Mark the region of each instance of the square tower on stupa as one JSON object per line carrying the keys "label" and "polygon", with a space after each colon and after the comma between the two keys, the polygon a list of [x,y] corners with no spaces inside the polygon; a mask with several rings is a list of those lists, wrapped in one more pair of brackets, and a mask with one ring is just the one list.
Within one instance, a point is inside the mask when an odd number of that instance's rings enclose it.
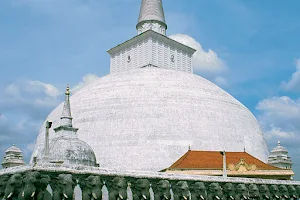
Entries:
{"label": "square tower on stupa", "polygon": [[149,66],[193,73],[192,64],[192,56],[196,50],[192,48],[173,40],[166,36],[167,24],[166,24],[161,0],[143,0],[141,6],[140,13],[137,26],[136,27],[138,35],[127,41],[107,51],[110,55],[110,73],[116,73],[126,71],[137,68],[141,68]]}

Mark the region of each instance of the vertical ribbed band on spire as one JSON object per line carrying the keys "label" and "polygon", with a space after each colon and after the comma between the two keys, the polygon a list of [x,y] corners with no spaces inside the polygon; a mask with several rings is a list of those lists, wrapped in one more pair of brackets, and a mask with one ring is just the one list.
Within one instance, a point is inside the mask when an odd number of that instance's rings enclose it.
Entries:
{"label": "vertical ribbed band on spire", "polygon": [[140,23],[144,21],[150,21],[152,20],[161,22],[165,24],[165,20],[163,8],[162,4],[162,0],[142,0],[141,8],[139,18],[138,23]]}
{"label": "vertical ribbed band on spire", "polygon": [[[164,34],[167,27],[165,20],[164,12],[163,9],[162,0],[142,0],[139,18],[137,26],[137,30],[139,30],[140,28],[140,33],[150,29]],[[156,30],[155,27],[156,25],[152,23],[156,23],[160,25],[161,27],[159,28],[164,30],[162,31]],[[146,23],[150,26],[143,27],[143,24],[147,24]],[[147,30],[142,30],[141,32],[141,29],[146,29]]]}
{"label": "vertical ribbed band on spire", "polygon": [[71,114],[70,101],[69,96],[70,98],[70,89],[68,85],[65,93],[65,100],[63,110],[61,117],[61,126],[65,126],[72,127],[72,119]]}

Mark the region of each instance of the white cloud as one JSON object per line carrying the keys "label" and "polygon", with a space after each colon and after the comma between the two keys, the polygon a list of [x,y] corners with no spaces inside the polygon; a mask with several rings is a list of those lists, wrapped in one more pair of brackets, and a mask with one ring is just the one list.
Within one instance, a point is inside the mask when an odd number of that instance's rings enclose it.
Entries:
{"label": "white cloud", "polygon": [[294,117],[300,115],[300,101],[298,100],[294,100],[289,97],[285,96],[281,96],[283,97],[274,97],[260,101],[257,106],[257,109],[261,111],[263,111],[269,116],[288,117]]}
{"label": "white cloud", "polygon": [[25,103],[34,103],[38,105],[45,106],[53,106],[55,102],[56,104],[58,99],[58,97],[62,94],[56,87],[51,84],[44,83],[40,81],[19,81],[21,82],[17,82],[10,84],[4,88],[4,92],[6,96],[6,101],[11,101],[8,103],[12,103],[12,100],[16,101],[20,104]]}
{"label": "white cloud", "polygon": [[265,138],[268,140],[270,140],[274,138],[278,140],[281,139],[292,139],[296,138],[296,134],[294,132],[290,132],[282,131],[281,128],[275,127],[272,125],[271,124],[271,129],[265,132]]}
{"label": "white cloud", "polygon": [[35,139],[38,133],[39,127],[41,126],[42,120],[34,120],[27,117],[24,118],[22,117],[17,118],[15,113],[12,113],[15,115],[11,115],[7,116],[3,114],[1,115],[0,116],[0,128],[1,132],[0,137],[0,157],[4,158],[3,157],[3,154],[7,148],[9,148],[12,144],[16,144],[23,152],[23,154],[25,158],[25,160],[28,160],[31,154],[34,144]]}
{"label": "white cloud", "polygon": [[295,63],[296,67],[296,71],[292,76],[288,82],[285,82],[285,81],[281,83],[281,88],[288,91],[300,91],[300,58],[298,59],[297,59]]}
{"label": "white cloud", "polygon": [[93,74],[88,74],[83,77],[81,82],[80,82],[71,89],[72,92],[74,93],[81,89],[82,88],[94,82],[100,78],[97,75]]}
{"label": "white cloud", "polygon": [[186,45],[195,49],[196,51],[193,57],[193,67],[195,71],[199,71],[213,73],[218,73],[223,71],[227,69],[225,62],[221,59],[219,57],[214,51],[210,49],[206,52],[202,47],[202,45],[193,38],[187,35],[181,34],[178,34],[169,36],[172,39]]}
{"label": "white cloud", "polygon": [[9,95],[10,96],[18,97],[20,96],[20,92],[18,86],[16,84],[12,83],[13,84],[9,84],[5,89],[5,94]]}
{"label": "white cloud", "polygon": [[223,78],[225,77],[218,76],[214,78],[214,84],[215,82],[218,86],[223,87],[227,87],[228,86],[228,82],[227,79]]}
{"label": "white cloud", "polygon": [[[261,112],[258,116],[258,119],[263,128],[265,132],[266,138],[267,140],[284,138],[285,139],[292,139],[297,138],[300,140],[299,134],[300,136],[300,99],[294,100],[287,96],[275,97],[261,100],[255,108]],[[289,141],[292,142],[294,141]]]}
{"label": "white cloud", "polygon": [[56,87],[50,84],[48,84],[38,81],[29,81],[26,89],[30,92],[37,92],[41,91],[45,93],[47,96],[52,97],[56,97],[60,95],[61,93]]}
{"label": "white cloud", "polygon": [[17,112],[18,113],[23,115],[31,115],[31,117],[36,118],[42,116],[47,110],[52,108],[57,105],[60,101],[59,97],[63,94],[53,85],[44,83],[40,81],[17,81],[6,86],[3,91],[0,91],[0,113],[8,113],[6,112],[12,113],[12,111],[15,116]]}
{"label": "white cloud", "polygon": [[0,125],[7,123],[8,120],[6,116],[2,114],[0,114]]}
{"label": "white cloud", "polygon": [[277,141],[280,141],[282,146],[283,146],[288,150],[288,154],[291,158],[294,164],[293,169],[296,175],[296,180],[300,178],[299,174],[300,174],[299,168],[300,164],[300,160],[298,159],[300,150],[299,146],[300,140],[300,99],[293,99],[284,95],[283,97],[274,97],[262,100],[258,104],[256,108],[259,112],[258,119],[264,131],[264,135],[269,145],[270,150],[276,147]]}

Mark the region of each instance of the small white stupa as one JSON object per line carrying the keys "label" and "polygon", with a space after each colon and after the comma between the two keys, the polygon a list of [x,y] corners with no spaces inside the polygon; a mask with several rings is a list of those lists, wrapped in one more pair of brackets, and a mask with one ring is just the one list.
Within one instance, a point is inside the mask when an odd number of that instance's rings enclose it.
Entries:
{"label": "small white stupa", "polygon": [[55,134],[53,139],[50,144],[50,162],[55,163],[60,163],[64,165],[70,165],[81,166],[79,165],[97,167],[98,165],[96,161],[96,157],[94,152],[92,148],[88,144],[81,140],[77,138],[77,133],[78,129],[73,127],[72,122],[71,110],[70,105],[70,89],[71,88],[67,87],[65,95],[65,100],[63,109],[62,114],[60,118],[61,120],[60,125],[56,128],[54,128]]}
{"label": "small white stupa", "polygon": [[22,152],[19,148],[14,145],[13,146],[7,149],[5,153],[4,159],[2,163],[2,167],[4,168],[8,168],[13,167],[25,165],[25,163],[23,157]]}
{"label": "small white stupa", "polygon": [[291,159],[288,155],[288,150],[282,146],[281,145],[280,141],[278,141],[278,143],[277,147],[274,148],[271,152],[268,159],[268,164],[269,164],[276,167],[284,169],[292,169],[292,163]]}

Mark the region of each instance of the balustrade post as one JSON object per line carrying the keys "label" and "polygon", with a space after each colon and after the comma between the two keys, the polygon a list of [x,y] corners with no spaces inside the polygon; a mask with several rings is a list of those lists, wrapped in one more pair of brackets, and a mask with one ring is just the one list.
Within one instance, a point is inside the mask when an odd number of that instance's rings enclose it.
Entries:
{"label": "balustrade post", "polygon": [[131,188],[133,196],[133,200],[149,200],[151,199],[150,195],[150,191],[151,185],[149,180],[147,179],[139,179],[137,180],[131,184]]}
{"label": "balustrade post", "polygon": [[3,175],[5,176],[1,176],[0,179],[0,199],[3,199],[5,195],[5,191],[8,181],[10,177],[7,175]]}
{"label": "balustrade post", "polygon": [[259,189],[256,184],[250,184],[249,187],[249,199],[259,199],[260,197]]}
{"label": "balustrade post", "polygon": [[8,200],[21,199],[22,199],[22,193],[23,179],[22,174],[16,173],[17,174],[13,174],[9,179],[6,186],[5,191],[4,199]]}
{"label": "balustrade post", "polygon": [[51,182],[50,176],[46,175],[41,175],[40,177],[38,189],[37,200],[52,200],[52,195],[50,193],[47,189],[48,186]]}
{"label": "balustrade post", "polygon": [[281,199],[288,200],[286,199],[290,199],[288,190],[286,186],[284,185],[280,185],[279,188],[280,195]]}
{"label": "balustrade post", "polygon": [[154,191],[154,200],[171,200],[171,195],[170,188],[171,190],[170,183],[168,180],[161,180],[159,181],[158,181],[154,187],[152,187]]}
{"label": "balustrade post", "polygon": [[259,186],[260,199],[265,200],[269,200],[271,197],[269,189],[267,186],[268,185],[263,185],[265,184]]}
{"label": "balustrade post", "polygon": [[204,183],[202,182],[196,182],[192,184],[191,184],[190,188],[191,196],[191,200],[207,200],[207,196],[206,187]]}
{"label": "balustrade post", "polygon": [[72,174],[60,174],[56,177],[51,179],[51,185],[53,192],[53,200],[72,200],[74,197],[74,189],[77,184],[77,181],[73,178]]}
{"label": "balustrade post", "polygon": [[297,200],[298,198],[297,192],[295,187],[292,185],[291,185],[287,186],[287,187],[289,194],[291,200]]}
{"label": "balustrade post", "polygon": [[106,180],[105,182],[108,190],[108,194],[109,200],[127,200],[128,196],[127,193],[127,189],[128,185],[127,180],[123,177],[116,177],[112,179],[114,180]]}
{"label": "balustrade post", "polygon": [[92,176],[87,176],[89,177],[79,179],[79,185],[81,189],[82,193],[82,200],[88,200],[95,199],[95,200],[99,199],[101,200],[103,198],[102,191],[103,183],[100,177],[101,176],[96,176],[90,175]]}
{"label": "balustrade post", "polygon": [[245,184],[238,184],[236,187],[236,194],[235,199],[238,200],[248,200],[249,198],[249,194],[248,189]]}
{"label": "balustrade post", "polygon": [[298,198],[299,200],[300,198],[300,185],[296,185],[298,186],[295,186]]}
{"label": "balustrade post", "polygon": [[269,185],[270,196],[271,194],[271,199],[277,200],[275,199],[280,199],[280,195],[279,190],[277,186],[278,185],[271,185],[270,187]]}
{"label": "balustrade post", "polygon": [[235,192],[235,188],[233,184],[231,183],[226,183],[225,185],[224,183],[223,190],[223,196],[225,200],[227,199],[228,200],[234,200],[236,195]]}
{"label": "balustrade post", "polygon": [[190,200],[190,195],[188,183],[185,181],[178,181],[178,182],[172,185],[173,186],[172,188],[173,190],[172,189],[174,196],[174,200]]}
{"label": "balustrade post", "polygon": [[36,198],[37,197],[39,188],[41,175],[39,172],[33,171],[28,171],[23,177],[22,197],[25,200],[31,200]]}
{"label": "balustrade post", "polygon": [[223,194],[222,193],[222,189],[218,183],[212,183],[209,185],[208,192],[208,200],[218,200],[222,199]]}

